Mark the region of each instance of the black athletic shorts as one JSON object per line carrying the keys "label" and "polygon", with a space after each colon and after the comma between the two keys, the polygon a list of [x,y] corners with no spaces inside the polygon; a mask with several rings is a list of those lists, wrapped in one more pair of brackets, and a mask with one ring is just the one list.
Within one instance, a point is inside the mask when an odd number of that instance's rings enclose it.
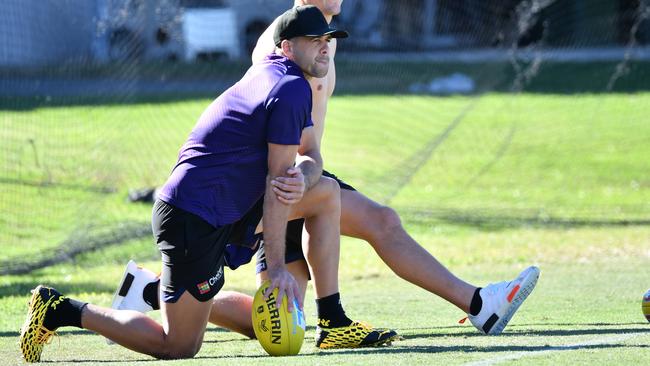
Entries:
{"label": "black athletic shorts", "polygon": [[[305,260],[301,245],[302,241],[302,232],[304,223],[304,219],[291,220],[287,225],[286,240],[285,263],[290,263],[299,260]],[[257,251],[257,259],[256,272],[259,273],[265,271],[267,267],[264,250],[263,241],[260,242],[260,247]],[[324,170],[323,171],[322,175],[334,179],[339,184],[340,188],[345,190],[356,191],[356,189],[341,180],[335,175]]]}
{"label": "black athletic shorts", "polygon": [[235,223],[216,228],[198,216],[173,206],[161,200],[156,201],[153,208],[152,223],[153,234],[162,256],[161,286],[163,301],[170,303],[176,302],[185,291],[189,292],[193,297],[202,302],[212,299],[224,285],[224,252],[227,243],[237,243],[241,245],[251,245],[251,240],[254,240],[254,231],[262,216],[263,199],[261,199],[240,220]]}

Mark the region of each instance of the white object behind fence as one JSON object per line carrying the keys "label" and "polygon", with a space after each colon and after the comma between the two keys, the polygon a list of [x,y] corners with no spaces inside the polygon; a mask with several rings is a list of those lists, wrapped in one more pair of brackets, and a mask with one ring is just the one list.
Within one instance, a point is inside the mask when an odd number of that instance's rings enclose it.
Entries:
{"label": "white object behind fence", "polygon": [[211,53],[222,52],[227,54],[229,58],[234,59],[238,57],[240,52],[239,39],[237,34],[236,17],[234,10],[229,8],[221,9],[186,9],[184,13],[183,24],[183,33],[185,48],[185,61],[194,61],[199,53]]}

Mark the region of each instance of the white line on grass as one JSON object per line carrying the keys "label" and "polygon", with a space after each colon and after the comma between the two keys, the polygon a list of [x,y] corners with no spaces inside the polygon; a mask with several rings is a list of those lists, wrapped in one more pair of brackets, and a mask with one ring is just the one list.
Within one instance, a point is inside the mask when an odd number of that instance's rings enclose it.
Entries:
{"label": "white line on grass", "polygon": [[628,334],[630,333],[596,339],[590,341],[560,346],[550,346],[544,349],[535,351],[524,351],[496,357],[489,359],[466,363],[465,366],[485,366],[492,365],[506,361],[515,360],[526,357],[531,357],[543,355],[550,353],[565,351],[576,350],[590,346],[609,344],[622,342],[640,335],[642,334]]}

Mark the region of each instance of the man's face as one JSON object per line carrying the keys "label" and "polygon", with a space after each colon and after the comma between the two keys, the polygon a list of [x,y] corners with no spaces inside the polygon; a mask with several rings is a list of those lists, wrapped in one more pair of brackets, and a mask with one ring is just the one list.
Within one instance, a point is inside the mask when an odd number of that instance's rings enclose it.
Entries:
{"label": "man's face", "polygon": [[304,5],[313,5],[320,9],[323,14],[327,16],[334,16],[339,14],[341,10],[341,5],[343,0],[303,0]]}
{"label": "man's face", "polygon": [[329,53],[329,46],[330,36],[322,36],[320,37],[296,37],[289,41],[291,44],[291,52],[287,56],[292,60],[309,76],[317,78],[321,78],[327,75],[330,60]]}

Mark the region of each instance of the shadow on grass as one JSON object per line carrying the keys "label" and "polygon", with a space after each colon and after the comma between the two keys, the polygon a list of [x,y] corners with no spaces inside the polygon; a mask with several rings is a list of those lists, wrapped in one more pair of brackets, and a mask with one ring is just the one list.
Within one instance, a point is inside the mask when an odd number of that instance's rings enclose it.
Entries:
{"label": "shadow on grass", "polygon": [[[650,328],[646,327],[642,328],[617,328],[600,328],[578,329],[562,329],[540,330],[524,330],[526,329],[516,330],[510,329],[497,337],[502,338],[507,338],[525,336],[567,336],[590,335],[611,335],[628,333],[629,334],[641,334],[646,333],[650,335]],[[428,332],[410,333],[402,336],[405,339],[431,338],[444,337],[452,337],[456,336],[463,337],[484,337],[486,336],[473,330],[471,331],[455,333],[432,333]]]}
{"label": "shadow on grass", "polygon": [[31,295],[31,290],[40,284],[41,284],[53,287],[58,291],[65,295],[72,293],[105,293],[112,294],[115,290],[115,286],[111,287],[106,285],[101,285],[95,282],[55,283],[50,283],[46,281],[37,282],[40,280],[38,279],[24,279],[26,280],[14,281],[6,285],[0,285],[0,298],[11,296],[24,296],[26,304]]}
{"label": "shadow on grass", "polygon": [[[121,363],[130,364],[136,362],[160,362],[160,360],[153,358],[145,358],[141,359],[112,360],[83,359],[77,359],[55,360],[44,360],[39,362],[44,363],[63,363],[61,362],[70,363],[88,363],[92,364],[99,363]],[[263,358],[267,358],[270,356],[263,354],[258,355],[243,355],[235,356],[231,355],[215,356],[196,356],[191,359],[247,359]],[[171,359],[170,362],[174,362]],[[301,357],[299,356],[293,356],[296,357]]]}
{"label": "shadow on grass", "polygon": [[[372,348],[337,350],[303,354],[295,357],[319,357],[336,356],[348,354],[353,355],[366,355],[428,353],[432,354],[445,353],[497,353],[556,351],[625,349],[632,350],[645,350],[650,349],[650,345],[637,345],[617,344],[615,339],[610,344],[604,339],[602,344],[592,344],[540,345],[454,346],[418,345],[400,346],[400,341],[391,346],[387,346]],[[644,328],[619,328],[546,331],[514,332],[507,333],[501,336],[566,336],[596,334],[605,334],[618,335],[626,333],[650,334],[650,329]],[[106,363],[111,362],[122,363],[158,361],[151,358],[144,359],[118,360],[77,359],[50,361],[42,362]],[[195,359],[255,359],[269,357],[265,354],[249,355],[239,355],[226,354],[222,355],[198,355]],[[217,345],[224,342],[255,341],[244,338],[203,342]],[[601,326],[622,325],[624,324],[559,324],[565,326]],[[431,333],[422,333],[403,337],[407,339],[432,337]],[[444,334],[440,336],[482,336],[473,332],[467,333]],[[92,334],[84,330],[61,331],[61,334]],[[403,330],[436,329],[446,329],[455,327],[439,327],[435,328],[408,328]],[[229,331],[219,328],[209,328],[205,332],[227,332]],[[3,332],[0,336],[17,336],[17,332]],[[542,324],[545,326],[557,324]],[[629,324],[641,324],[639,323],[625,323]]]}
{"label": "shadow on grass", "polygon": [[116,360],[108,360],[86,359],[81,359],[59,360],[41,360],[40,363],[53,363],[58,364],[63,362],[68,363],[89,363],[93,364],[100,363],[121,363],[130,364],[136,362],[150,362],[161,361],[153,358],[147,358],[145,359],[138,359]]}
{"label": "shadow on grass", "polygon": [[[147,238],[151,238],[151,223],[147,221],[131,221],[118,222],[97,227],[86,227],[75,230],[70,234],[69,238],[59,244],[57,248],[50,249],[44,254],[29,256],[21,261],[13,258],[0,261],[0,275],[15,275],[26,274],[39,269],[55,265],[72,260],[78,255],[126,242],[130,240]],[[0,289],[0,297],[3,295]]]}
{"label": "shadow on grass", "polygon": [[[544,323],[512,324],[508,325],[508,332],[513,331],[518,328],[543,327],[597,327],[637,325],[642,326],[646,324],[645,322],[610,323],[598,322],[594,323]],[[421,327],[399,328],[403,331],[422,330],[440,330],[447,329],[456,330],[462,327],[468,327],[467,325],[463,326],[457,325],[451,325],[447,326],[439,326]],[[469,329],[473,329],[470,326]]]}
{"label": "shadow on grass", "polygon": [[[467,346],[416,346],[400,347],[391,346],[372,348],[365,348],[334,351],[326,351],[307,354],[300,354],[296,356],[292,356],[292,360],[299,360],[300,358],[338,356],[347,354],[354,355],[367,355],[425,353],[437,354],[442,353],[482,353],[505,352],[528,352],[551,351],[570,351],[578,349],[585,350],[624,349],[634,350],[632,349],[645,350],[650,349],[650,345],[600,344],[602,345],[569,346],[565,347],[559,346],[489,346],[485,347]],[[145,362],[160,361],[152,358],[144,359],[116,360],[77,359],[48,361],[40,361],[44,363],[58,363],[62,362],[79,363],[122,363]],[[234,359],[261,359],[270,357],[264,354],[252,355],[239,355],[226,354],[222,355],[213,355],[197,356],[193,359],[205,360]]]}
{"label": "shadow on grass", "polygon": [[[97,335],[93,332],[85,329],[75,329],[71,328],[69,329],[65,329],[57,330],[57,334],[60,336],[69,335]],[[229,330],[222,328],[216,327],[209,326],[204,333],[227,333],[236,334]],[[241,336],[241,338],[235,338],[226,340],[204,341],[204,343],[217,343],[228,342],[243,341],[247,341],[252,340]],[[9,337],[18,337],[20,332],[16,331],[0,331],[0,338]]]}
{"label": "shadow on grass", "polygon": [[555,228],[564,229],[588,227],[621,227],[644,226],[650,225],[650,219],[573,218],[553,217],[527,212],[513,212],[509,215],[496,212],[491,213],[474,210],[468,211],[445,209],[439,209],[423,210],[404,208],[402,212],[409,223],[420,225],[432,225],[438,220],[448,224],[471,227],[487,231],[497,231],[522,227],[541,228]]}
{"label": "shadow on grass", "polygon": [[[339,356],[343,354],[358,355],[367,355],[425,353],[437,354],[442,353],[455,353],[459,352],[468,353],[518,352],[561,351],[570,351],[578,349],[585,350],[626,349],[632,350],[634,349],[643,350],[650,349],[650,345],[632,345],[610,344],[602,344],[600,345],[570,346],[565,347],[559,346],[489,346],[485,347],[467,346],[419,346],[397,347],[392,346],[372,348],[351,349],[347,350],[318,352],[310,354],[301,354],[296,356],[292,356],[293,359],[305,358],[314,356],[318,357]],[[160,361],[152,358],[144,359],[116,360],[77,359],[48,361],[40,361],[44,363],[58,363],[62,362],[79,363],[122,363],[145,362]],[[221,359],[259,359],[270,357],[264,354],[252,355],[239,355],[225,354],[223,355],[213,355],[197,356],[193,359],[212,359],[216,360]]]}
{"label": "shadow on grass", "polygon": [[[99,194],[104,195],[112,194],[117,192],[117,188],[108,186],[89,185],[70,183],[59,183],[45,180],[41,181],[34,181],[30,180],[9,178],[4,177],[0,179],[0,184],[13,185],[25,186],[45,189],[50,188],[72,190]],[[29,143],[34,144],[30,140]]]}
{"label": "shadow on grass", "polygon": [[[336,355],[347,354],[356,354],[360,355],[373,354],[398,354],[421,353],[433,353],[431,354],[460,352],[465,353],[482,353],[505,352],[527,352],[546,351],[550,350],[557,351],[569,351],[579,349],[589,350],[610,349],[650,349],[650,345],[634,345],[612,344],[602,344],[600,345],[589,345],[572,347],[554,346],[514,346],[510,345],[498,346],[487,346],[483,347],[475,346],[416,346],[394,347],[394,346],[379,348],[365,348],[353,350],[344,350],[335,352]],[[315,354],[317,356],[327,356],[328,354],[323,352]]]}

